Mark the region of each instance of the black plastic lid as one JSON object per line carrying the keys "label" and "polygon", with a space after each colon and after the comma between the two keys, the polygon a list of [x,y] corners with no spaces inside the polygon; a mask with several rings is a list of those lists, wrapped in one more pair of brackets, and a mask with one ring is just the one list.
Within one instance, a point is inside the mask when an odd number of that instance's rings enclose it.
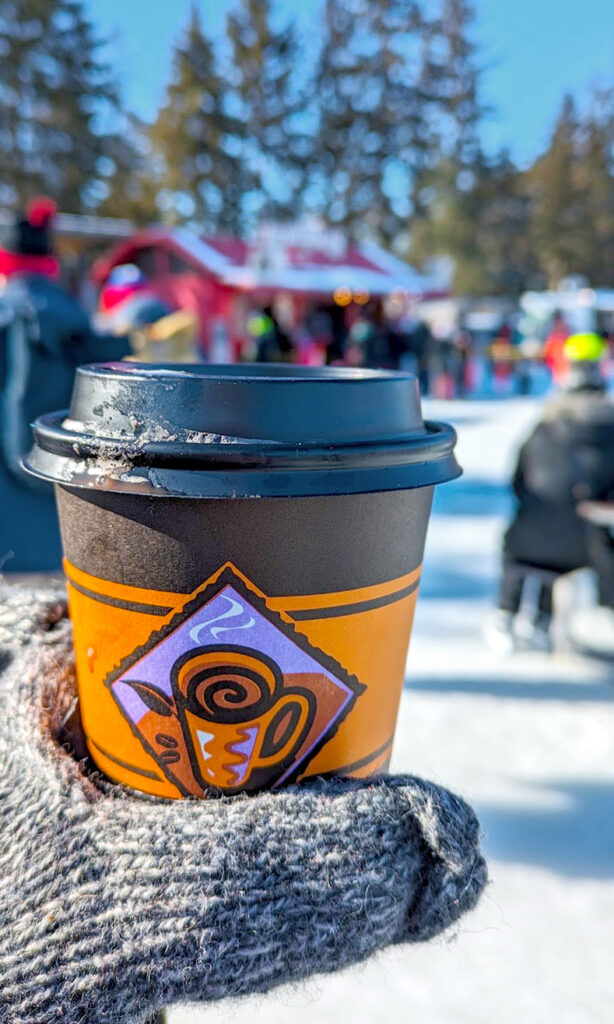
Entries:
{"label": "black plastic lid", "polygon": [[236,498],[358,493],[428,486],[452,479],[461,473],[453,454],[456,432],[446,424],[423,422],[416,379],[412,374],[333,367],[311,368],[286,365],[154,365],[124,362],[85,365],[77,370],[70,410],[41,416],[34,425],[35,445],[23,465],[35,475],[68,486],[183,497]]}

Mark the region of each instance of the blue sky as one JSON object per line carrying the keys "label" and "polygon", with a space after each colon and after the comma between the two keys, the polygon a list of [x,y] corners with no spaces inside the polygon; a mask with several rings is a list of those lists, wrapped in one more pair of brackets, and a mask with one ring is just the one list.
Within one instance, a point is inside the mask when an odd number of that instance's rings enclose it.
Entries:
{"label": "blue sky", "polygon": [[[486,69],[483,85],[485,101],[495,109],[484,130],[485,142],[490,151],[507,144],[518,161],[528,162],[547,142],[562,92],[567,90],[584,99],[591,82],[614,83],[614,0],[475,0],[478,11],[477,35]],[[191,0],[88,0],[89,9],[102,32],[113,37],[112,55],[120,75],[127,104],[144,118],[154,115],[169,73],[171,47],[188,16]],[[233,5],[233,0],[198,0],[205,22],[213,34],[221,30],[226,11]],[[304,26],[316,17],[321,0],[278,0],[279,11],[295,14]]]}

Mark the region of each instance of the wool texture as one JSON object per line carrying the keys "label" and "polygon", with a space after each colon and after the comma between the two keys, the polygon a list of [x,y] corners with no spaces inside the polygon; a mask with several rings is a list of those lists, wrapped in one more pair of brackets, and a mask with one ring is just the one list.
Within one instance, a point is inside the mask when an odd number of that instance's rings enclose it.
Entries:
{"label": "wool texture", "polygon": [[465,802],[443,788],[413,777],[387,777],[370,781],[324,780],[252,796],[198,800],[162,801],[136,795],[103,780],[79,754],[74,732],[68,749],[66,726],[76,701],[71,635],[63,594],[6,587],[0,597],[0,1024],[143,1024],[160,1007],[179,1001],[203,1001],[266,991],[279,984],[352,964],[391,944],[429,939],[449,926],[476,903],[487,880],[476,818]]}

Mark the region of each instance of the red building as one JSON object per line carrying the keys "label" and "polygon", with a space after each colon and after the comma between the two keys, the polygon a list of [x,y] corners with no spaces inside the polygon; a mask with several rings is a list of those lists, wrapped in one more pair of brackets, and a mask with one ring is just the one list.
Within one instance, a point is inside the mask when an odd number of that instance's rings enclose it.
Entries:
{"label": "red building", "polygon": [[201,238],[182,228],[153,227],[136,233],[118,244],[94,266],[94,281],[103,289],[113,268],[126,264],[135,264],[147,279],[149,289],[173,308],[189,308],[197,314],[201,327],[201,342],[205,353],[210,350],[216,325],[223,324],[232,343],[238,347],[245,336],[247,321],[253,310],[272,305],[287,327],[294,327],[314,306],[331,304],[341,309],[394,295],[405,302],[439,294],[428,279],[377,245],[348,245],[340,232],[326,230],[308,220],[291,225],[264,225],[253,243],[223,237]]}

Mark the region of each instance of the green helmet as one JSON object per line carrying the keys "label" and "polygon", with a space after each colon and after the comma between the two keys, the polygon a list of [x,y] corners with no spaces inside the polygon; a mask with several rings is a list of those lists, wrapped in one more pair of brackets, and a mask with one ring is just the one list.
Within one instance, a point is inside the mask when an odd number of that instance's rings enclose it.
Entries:
{"label": "green helmet", "polygon": [[591,332],[572,334],[567,340],[564,347],[564,351],[565,355],[570,362],[597,362],[603,358],[607,351],[607,344],[601,335]]}

